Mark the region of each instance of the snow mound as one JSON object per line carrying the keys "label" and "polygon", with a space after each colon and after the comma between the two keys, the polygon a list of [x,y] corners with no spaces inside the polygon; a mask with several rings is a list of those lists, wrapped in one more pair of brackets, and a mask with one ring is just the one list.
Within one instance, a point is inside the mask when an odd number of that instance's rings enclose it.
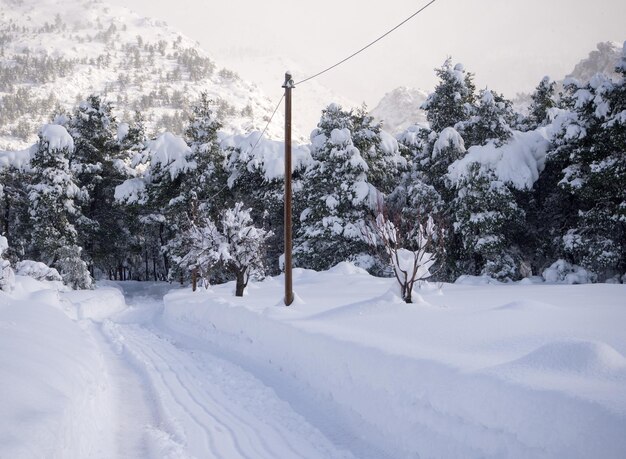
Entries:
{"label": "snow mound", "polygon": [[543,271],[542,275],[546,282],[554,283],[577,284],[581,284],[592,283],[596,281],[597,277],[595,274],[577,265],[573,265],[564,260],[560,259],[553,263],[550,267]]}
{"label": "snow mound", "polygon": [[343,261],[339,263],[327,271],[328,273],[344,275],[368,274],[367,271],[362,268],[356,266],[352,263]]}
{"label": "snow mound", "polygon": [[480,285],[497,284],[501,284],[501,282],[486,275],[481,276],[465,275],[460,275],[454,283],[460,285]]}
{"label": "snow mound", "polygon": [[509,366],[520,366],[545,371],[545,370],[558,372],[577,373],[587,375],[592,375],[621,372],[626,372],[626,358],[611,346],[602,342],[575,340],[564,340],[551,342],[506,365]]}

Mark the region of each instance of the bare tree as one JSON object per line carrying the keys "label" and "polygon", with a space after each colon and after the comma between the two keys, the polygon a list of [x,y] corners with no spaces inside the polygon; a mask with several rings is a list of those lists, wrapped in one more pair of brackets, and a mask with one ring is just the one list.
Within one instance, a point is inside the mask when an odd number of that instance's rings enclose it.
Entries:
{"label": "bare tree", "polygon": [[435,264],[438,245],[442,239],[440,232],[431,216],[426,217],[422,223],[419,218],[410,224],[401,221],[399,217],[394,221],[387,216],[384,209],[380,209],[376,218],[371,220],[364,232],[365,238],[371,246],[380,249],[379,253],[391,267],[396,279],[400,285],[402,298],[407,303],[412,303],[412,293],[415,283],[429,278],[432,274],[430,268]]}

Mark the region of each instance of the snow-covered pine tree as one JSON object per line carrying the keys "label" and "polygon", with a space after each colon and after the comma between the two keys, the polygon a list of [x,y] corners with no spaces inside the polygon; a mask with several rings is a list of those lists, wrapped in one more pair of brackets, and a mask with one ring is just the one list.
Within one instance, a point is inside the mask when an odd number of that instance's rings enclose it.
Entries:
{"label": "snow-covered pine tree", "polygon": [[[147,166],[143,178],[141,196],[137,196],[142,204],[140,220],[148,226],[147,230],[158,240],[159,254],[161,258],[158,277],[166,278],[171,274],[182,274],[178,270],[171,271],[171,266],[169,253],[176,251],[179,243],[175,238],[184,231],[185,226],[190,220],[190,208],[189,195],[185,193],[183,183],[197,166],[191,158],[192,150],[182,138],[167,132],[147,142],[146,147],[141,159]],[[153,257],[153,264],[158,262]],[[132,190],[135,186],[128,187]]]}
{"label": "snow-covered pine tree", "polygon": [[[272,231],[274,235],[267,243],[265,264],[269,274],[275,275],[280,273],[279,257],[284,253],[284,176],[282,172],[285,167],[280,167],[280,173],[276,174],[271,156],[266,157],[266,153],[271,152],[279,145],[282,160],[282,144],[264,139],[259,139],[260,131],[248,136],[246,141],[234,143],[239,145],[227,147],[229,179],[228,180],[229,188],[228,192],[236,202],[242,202],[246,208],[250,208],[251,216],[256,225]],[[293,190],[299,190],[304,164],[298,162],[294,150],[292,150],[292,165],[294,172],[292,179]],[[256,143],[256,149],[251,150]]]}
{"label": "snow-covered pine tree", "polygon": [[402,172],[407,169],[407,161],[400,153],[398,143],[394,138],[382,130],[382,123],[374,121],[373,116],[367,112],[367,108],[364,106],[351,113],[351,126],[345,126],[351,131],[353,144],[358,149],[368,166],[367,181],[381,193],[388,194],[394,189]]}
{"label": "snow-covered pine tree", "polygon": [[226,154],[220,147],[218,133],[222,125],[212,107],[213,103],[205,92],[202,92],[199,99],[192,107],[192,111],[188,126],[185,132],[185,138],[191,149],[190,161],[195,162],[196,167],[188,172],[186,177],[182,184],[183,188],[182,192],[187,196],[190,210],[199,207],[201,211],[204,207],[214,218],[225,208],[228,194],[226,189],[228,174],[226,168]]}
{"label": "snow-covered pine tree", "polygon": [[[39,141],[31,161],[32,175],[32,182],[28,187],[30,204],[29,209],[32,239],[32,251],[35,257],[48,265],[58,268],[64,280],[79,288],[90,288],[91,279],[84,263],[80,258],[80,250],[73,250],[79,254],[60,265],[61,256],[66,249],[77,246],[78,235],[75,224],[81,218],[80,203],[87,197],[77,184],[70,168],[68,157],[74,151],[74,143],[72,138],[63,126],[49,124],[42,127],[39,133]],[[81,272],[82,283],[74,283],[75,272]]]}
{"label": "snow-covered pine tree", "polygon": [[445,127],[453,127],[458,123],[468,120],[473,112],[475,100],[475,86],[473,82],[473,74],[465,72],[463,65],[459,63],[453,67],[450,57],[444,63],[441,68],[434,69],[440,81],[434,90],[420,108],[427,110],[427,118],[433,131],[441,132]]}
{"label": "snow-covered pine tree", "polygon": [[477,106],[475,107],[472,115],[468,120],[458,123],[456,127],[463,137],[465,144],[468,148],[475,145],[483,145],[490,141],[499,146],[506,142],[512,135],[512,130],[511,125],[515,124],[516,116],[512,108],[512,103],[501,95],[493,92],[488,89],[484,89],[480,93]]}
{"label": "snow-covered pine tree", "polygon": [[447,127],[441,131],[432,145],[429,149],[430,153],[430,157],[428,161],[428,166],[423,169],[427,183],[432,185],[442,196],[448,202],[452,197],[446,185],[446,176],[449,166],[456,161],[462,158],[466,153],[465,143],[463,138],[455,128]]}
{"label": "snow-covered pine tree", "polygon": [[10,165],[0,168],[0,230],[8,240],[9,247],[5,257],[16,261],[23,256],[27,248],[29,241],[28,209],[29,203],[28,198],[27,187],[30,181],[30,175],[24,168]]}
{"label": "snow-covered pine tree", "polygon": [[623,274],[626,269],[626,166],[626,69],[626,46],[617,70],[622,76],[617,82],[599,73],[585,86],[572,81],[569,87],[573,113],[555,139],[556,149],[550,153],[549,161],[556,161],[565,166],[561,172],[558,185],[572,199],[577,211],[570,227],[561,233],[561,246],[569,261],[593,271],[603,279]]}
{"label": "snow-covered pine tree", "polygon": [[323,112],[318,127],[311,133],[313,164],[303,176],[302,193],[298,193],[297,198],[303,200],[299,204],[302,211],[294,245],[294,260],[297,266],[321,270],[325,270],[342,261],[354,259],[369,250],[361,232],[366,220],[372,212],[372,205],[377,197],[377,190],[367,182],[368,165],[353,143],[351,129],[353,125],[352,114],[343,110],[337,104],[331,104]]}
{"label": "snow-covered pine tree", "polygon": [[483,169],[479,163],[471,163],[462,179],[455,186],[456,196],[452,204],[454,215],[453,228],[457,239],[451,245],[451,250],[456,251],[452,259],[456,261],[457,274],[487,275],[499,279],[512,279],[518,276],[518,256],[516,247],[511,244],[517,238],[523,222],[524,213],[517,205],[514,197],[506,184],[499,180],[491,170]]}
{"label": "snow-covered pine tree", "polygon": [[[126,257],[125,248],[128,244],[120,239],[126,234],[122,225],[124,216],[120,208],[114,205],[114,188],[128,178],[127,171],[123,164],[116,120],[112,114],[112,106],[96,95],[91,95],[80,104],[68,122],[68,129],[76,145],[70,157],[70,164],[80,188],[87,194],[87,198],[83,204],[82,211],[85,218],[80,223],[80,241],[85,249],[85,253],[97,268],[106,273],[112,270],[119,270]],[[117,234],[115,240],[121,243],[111,244],[111,234]]]}
{"label": "snow-covered pine tree", "polygon": [[[226,157],[220,146],[218,135],[221,124],[212,108],[212,102],[203,91],[198,101],[194,104],[185,136],[189,149],[186,160],[192,166],[181,171],[176,198],[170,200],[164,210],[170,227],[170,236],[165,250],[175,259],[181,259],[181,254],[189,252],[184,235],[202,216],[217,217],[226,206],[231,193],[227,184]],[[188,271],[185,267],[174,264],[169,277],[188,276]]]}
{"label": "snow-covered pine tree", "polygon": [[529,108],[529,113],[524,122],[524,128],[528,130],[533,130],[541,126],[545,126],[549,122],[548,115],[548,111],[552,108],[556,106],[554,95],[556,83],[547,76],[545,76],[541,81],[531,96],[532,101]]}

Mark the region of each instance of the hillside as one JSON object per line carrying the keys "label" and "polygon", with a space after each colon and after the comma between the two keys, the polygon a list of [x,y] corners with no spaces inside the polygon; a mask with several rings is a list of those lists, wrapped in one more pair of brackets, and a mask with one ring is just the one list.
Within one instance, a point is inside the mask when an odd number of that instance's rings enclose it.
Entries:
{"label": "hillside", "polygon": [[[168,130],[180,133],[190,103],[204,90],[216,104],[216,109],[228,129],[238,133],[263,128],[275,105],[256,85],[244,81],[234,72],[219,65],[193,41],[163,22],[141,17],[127,9],[109,5],[97,0],[0,0],[0,149],[22,149],[34,141],[39,125],[49,119],[54,111],[68,111],[92,92],[101,94],[115,106],[118,121],[129,121],[139,109],[146,119],[149,131]],[[277,134],[282,128],[281,113],[269,129],[269,136]]]}

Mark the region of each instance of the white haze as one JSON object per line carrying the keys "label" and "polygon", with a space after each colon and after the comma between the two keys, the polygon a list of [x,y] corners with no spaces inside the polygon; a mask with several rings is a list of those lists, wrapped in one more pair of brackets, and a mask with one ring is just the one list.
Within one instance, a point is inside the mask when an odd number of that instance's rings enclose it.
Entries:
{"label": "white haze", "polygon": [[[626,16],[626,3],[621,0],[601,0],[595,3],[567,0],[527,0],[519,2],[496,0],[439,0],[370,50],[317,80],[333,92],[358,102],[366,101],[371,108],[387,92],[399,86],[410,86],[431,89],[436,81],[433,70],[449,55],[475,73],[478,87],[487,85],[512,97],[518,92],[531,90],[546,73],[560,79],[594,48],[597,42],[610,40],[621,42],[626,39],[623,20]],[[161,0],[112,0],[141,14],[162,18],[196,40],[223,64],[239,69],[244,78],[260,82],[269,95],[279,94],[285,66],[295,62],[298,68],[293,70],[297,80],[332,64],[364,45],[424,5],[427,1],[391,0],[384,2],[364,2],[356,0],[301,2],[233,0],[222,2],[199,0],[179,0],[175,3]],[[272,57],[269,61],[258,59]]]}

